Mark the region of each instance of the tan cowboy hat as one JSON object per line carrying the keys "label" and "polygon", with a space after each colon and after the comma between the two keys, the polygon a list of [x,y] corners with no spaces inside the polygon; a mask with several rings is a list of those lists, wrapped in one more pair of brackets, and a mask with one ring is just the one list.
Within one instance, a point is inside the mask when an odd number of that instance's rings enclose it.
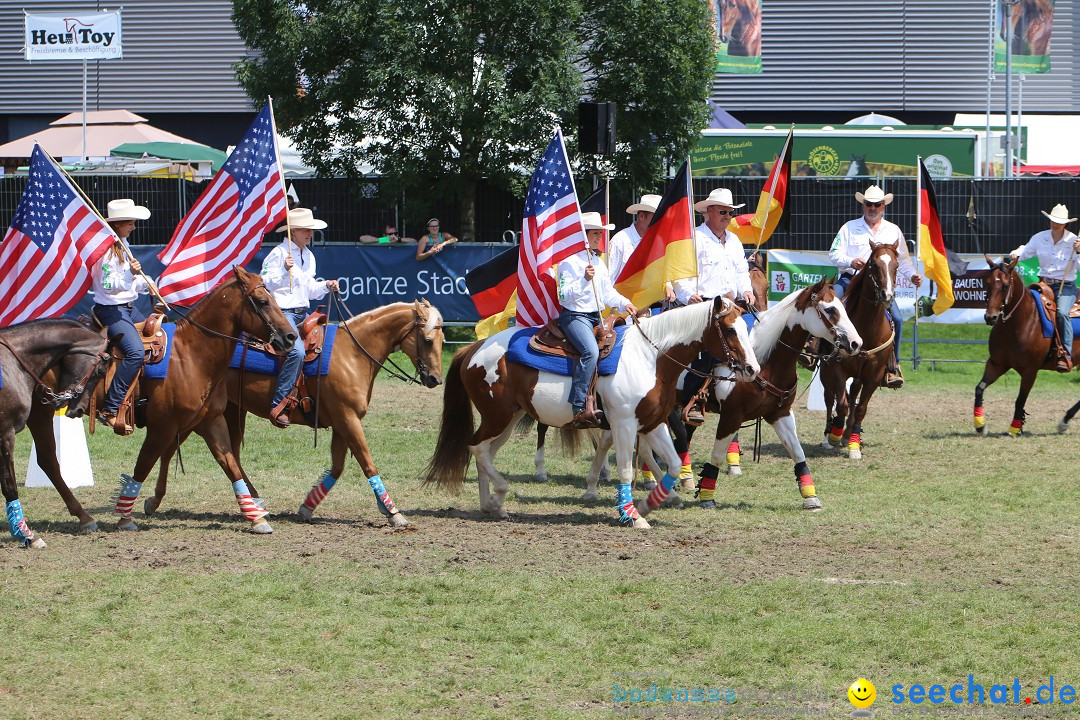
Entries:
{"label": "tan cowboy hat", "polygon": [[627,214],[635,215],[639,212],[644,212],[655,213],[662,200],[661,195],[649,194],[641,195],[639,202],[626,208]]}
{"label": "tan cowboy hat", "polygon": [[1075,217],[1069,217],[1068,207],[1063,204],[1059,204],[1054,207],[1050,213],[1043,211],[1039,211],[1053,223],[1064,224],[1072,223],[1078,219]]}
{"label": "tan cowboy hat", "polygon": [[109,202],[107,206],[107,215],[106,220],[112,222],[118,221],[139,220],[145,220],[151,217],[151,213],[148,208],[137,205],[130,199],[117,199]]}
{"label": "tan cowboy hat", "polygon": [[854,195],[856,199],[859,203],[872,202],[883,202],[885,206],[893,202],[894,196],[892,193],[885,193],[879,186],[871,185],[866,189],[865,193],[856,191]]}
{"label": "tan cowboy hat", "polygon": [[324,229],[328,227],[326,222],[314,218],[311,210],[306,208],[295,208],[288,211],[288,223],[277,228],[274,232],[284,232],[290,227],[293,229],[308,229],[315,230]]}
{"label": "tan cowboy hat", "polygon": [[718,205],[733,209],[742,208],[746,203],[734,204],[732,194],[730,190],[726,188],[719,188],[712,191],[706,199],[695,203],[694,208],[698,213],[705,214],[709,206]]}
{"label": "tan cowboy hat", "polygon": [[612,224],[603,225],[600,213],[594,212],[581,213],[581,219],[585,230],[614,230],[616,225]]}

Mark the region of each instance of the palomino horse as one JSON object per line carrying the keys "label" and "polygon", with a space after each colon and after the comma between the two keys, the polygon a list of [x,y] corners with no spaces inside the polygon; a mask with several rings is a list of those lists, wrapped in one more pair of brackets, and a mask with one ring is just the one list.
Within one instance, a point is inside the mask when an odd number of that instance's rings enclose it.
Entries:
{"label": "palomino horse", "polygon": [[296,335],[258,275],[235,266],[234,277],[216,288],[176,323],[167,376],[163,379],[142,379],[143,396],[147,397],[146,434],[132,476],[123,475],[114,512],[120,517],[118,527],[123,530],[138,530],[130,515],[145,478],[161,458],[164,467],[181,442],[193,431],[202,436],[214,457],[228,476],[244,517],[251,522],[251,531],[261,535],[272,532],[264,509],[252,500],[233,446],[224,413],[228,402],[224,378],[240,334],[244,333],[270,343],[278,352],[293,346]]}
{"label": "palomino horse", "polygon": [[[848,316],[844,306],[833,290],[831,282],[823,278],[814,285],[789,295],[759,317],[750,332],[750,342],[762,368],[754,381],[743,383],[725,383],[714,386],[715,398],[719,404],[716,437],[710,461],[701,472],[700,491],[703,504],[712,501],[719,468],[730,450],[730,443],[744,422],[762,418],[771,424],[795,464],[795,478],[802,496],[804,509],[817,510],[821,507],[797,432],[792,406],[797,393],[798,378],[796,364],[809,334],[829,341],[845,354],[858,353],[862,339]],[[738,474],[739,464],[730,464],[728,474]]]}
{"label": "palomino horse", "polygon": [[[641,528],[650,527],[643,516],[666,499],[677,481],[668,473],[650,494],[647,503],[635,508],[630,488],[635,438],[641,438],[644,454],[657,453],[670,471],[680,465],[665,421],[675,402],[676,382],[681,372],[703,347],[742,379],[750,379],[759,371],[742,320],[733,302],[719,298],[642,319],[625,331],[621,357],[615,374],[599,377],[597,387],[613,437],[619,473],[618,505],[622,519]],[[425,483],[435,483],[456,493],[461,489],[471,453],[476,459],[482,510],[504,519],[508,516],[503,506],[508,487],[506,479],[495,469],[492,459],[511,434],[516,423],[526,412],[547,425],[559,427],[570,424],[572,412],[568,402],[570,379],[511,362],[506,357],[510,339],[518,329],[509,329],[457,352],[447,377],[442,423],[436,450],[427,470]],[[607,451],[598,452],[590,477],[594,480]],[[472,404],[480,411],[480,427],[474,431]]]}
{"label": "palomino horse", "polygon": [[96,524],[74,497],[63,478],[56,458],[53,425],[54,410],[67,405],[67,417],[81,417],[85,412],[95,387],[103,376],[111,360],[105,350],[107,342],[100,334],[73,320],[55,319],[35,321],[4,328],[0,337],[0,483],[7,505],[7,517],[11,535],[25,546],[44,548],[46,543],[31,530],[25,521],[19,498],[13,461],[14,435],[28,426],[36,442],[38,463],[60,494],[72,516],[79,518],[83,531],[97,530]]}
{"label": "palomino horse", "polygon": [[728,55],[750,57],[761,56],[762,21],[759,0],[713,0],[717,6],[719,21],[719,42],[728,45]]}
{"label": "palomino horse", "polygon": [[[327,376],[307,378],[307,390],[318,399],[318,426],[332,428],[331,467],[322,474],[298,509],[301,518],[310,522],[316,508],[342,476],[348,451],[352,453],[372,488],[379,509],[394,527],[408,526],[408,522],[390,497],[369,450],[362,424],[370,403],[375,377],[391,353],[400,348],[409,357],[419,374],[419,383],[430,389],[442,384],[442,315],[427,301],[410,303],[396,303],[360,314],[339,325]],[[225,376],[229,405],[225,415],[229,428],[230,441],[238,460],[248,412],[267,418],[276,381],[274,376],[230,369]],[[154,496],[144,502],[146,514],[155,513],[166,493],[169,453],[162,460]],[[243,473],[254,498],[260,497],[249,478]],[[306,422],[298,408],[294,413],[296,423]]]}
{"label": "palomino horse", "polygon": [[[862,424],[871,398],[881,383],[887,368],[889,353],[893,352],[895,334],[885,310],[893,301],[898,263],[898,250],[891,244],[878,244],[871,241],[871,254],[864,267],[856,273],[844,295],[844,303],[852,322],[862,338],[865,349],[850,357],[842,358],[831,356],[821,358],[821,373],[826,411],[826,429],[822,447],[828,448],[846,445],[850,459],[861,459]],[[850,388],[844,393],[848,378],[853,379]]]}
{"label": "palomino horse", "polygon": [[[1010,436],[1019,436],[1022,432],[1025,416],[1024,406],[1039,370],[1053,370],[1057,362],[1050,352],[1054,338],[1043,338],[1036,302],[1015,269],[1015,258],[996,265],[987,255],[986,259],[991,268],[984,280],[987,299],[986,323],[992,326],[989,338],[989,357],[985,365],[983,375],[975,390],[974,411],[974,426],[979,435],[985,435],[985,418],[983,410],[983,394],[985,389],[1010,369],[1015,369],[1021,378],[1020,388],[1015,402],[1013,419],[1009,429]],[[1071,350],[1074,364],[1080,361],[1080,337],[1075,337]]]}

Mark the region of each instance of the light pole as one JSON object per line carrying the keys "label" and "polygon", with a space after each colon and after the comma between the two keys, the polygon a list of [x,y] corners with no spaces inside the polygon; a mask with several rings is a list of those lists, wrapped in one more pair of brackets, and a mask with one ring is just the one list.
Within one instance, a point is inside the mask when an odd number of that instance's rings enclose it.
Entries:
{"label": "light pole", "polygon": [[1014,7],[1019,4],[1020,0],[1001,0],[1003,7],[1003,16],[1005,27],[1006,87],[1006,166],[1005,177],[1012,177],[1014,173],[1013,162],[1012,106],[1011,90],[1012,84],[1011,60],[1012,56],[1012,12]]}

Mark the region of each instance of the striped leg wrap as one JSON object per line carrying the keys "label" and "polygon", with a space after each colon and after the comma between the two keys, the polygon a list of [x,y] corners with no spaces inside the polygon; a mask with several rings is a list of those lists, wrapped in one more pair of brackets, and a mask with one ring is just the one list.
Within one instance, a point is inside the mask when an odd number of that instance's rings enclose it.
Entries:
{"label": "striped leg wrap", "polygon": [[1015,437],[1021,435],[1023,426],[1024,420],[1023,418],[1014,418],[1011,423],[1008,431],[1010,435]]}
{"label": "striped leg wrap", "polygon": [[975,406],[973,414],[973,421],[975,429],[979,430],[983,428],[985,424],[984,410],[982,406]]}
{"label": "striped leg wrap", "polygon": [[28,526],[25,520],[20,500],[16,499],[8,502],[6,507],[9,530],[13,538],[17,541],[24,547],[28,547],[35,538],[35,534]]}
{"label": "striped leg wrap", "polygon": [[648,495],[647,500],[648,505],[651,510],[657,509],[667,497],[676,484],[676,479],[666,472],[660,483],[657,484]]}
{"label": "striped leg wrap", "polygon": [[121,480],[115,503],[114,514],[123,518],[130,519],[133,506],[141,490],[143,483],[135,481],[130,475],[125,474],[121,474]]}
{"label": "striped leg wrap", "polygon": [[322,502],[339,479],[332,476],[329,469],[323,473],[319,481],[314,485],[307,495],[303,503],[312,510],[316,509],[318,505]]}
{"label": "striped leg wrap", "polygon": [[620,483],[617,487],[617,505],[614,507],[620,511],[620,521],[625,524],[631,524],[640,517],[638,512],[634,504],[631,487],[629,483]]}
{"label": "striped leg wrap", "polygon": [[738,440],[734,440],[730,442],[726,455],[726,459],[729,466],[736,466],[740,465],[740,453],[741,455],[740,446]]}
{"label": "striped leg wrap", "polygon": [[703,468],[699,483],[698,498],[703,501],[713,500],[715,496],[715,490],[719,469],[718,467],[710,463],[706,463]]}
{"label": "striped leg wrap", "polygon": [[383,483],[379,474],[367,479],[375,495],[380,510],[387,518],[398,512]]}
{"label": "striped leg wrap", "polygon": [[641,475],[643,482],[650,482],[654,481],[654,477],[652,471],[646,467],[642,469]]}
{"label": "striped leg wrap", "polygon": [[243,515],[246,519],[253,523],[265,517],[269,513],[255,504],[248,490],[246,482],[242,479],[233,482],[234,493]]}
{"label": "striped leg wrap", "polygon": [[861,437],[860,433],[856,432],[852,432],[849,438],[848,446],[848,450],[857,450],[861,449]]}
{"label": "striped leg wrap", "polygon": [[680,454],[681,467],[679,477],[680,480],[693,480],[692,463],[689,451],[686,452]]}
{"label": "striped leg wrap", "polygon": [[803,498],[816,497],[816,491],[812,477],[806,462],[803,461],[796,464],[794,470],[797,482],[799,486],[800,492]]}
{"label": "striped leg wrap", "polygon": [[839,418],[834,418],[828,435],[828,442],[835,447],[840,445],[843,434],[843,424]]}

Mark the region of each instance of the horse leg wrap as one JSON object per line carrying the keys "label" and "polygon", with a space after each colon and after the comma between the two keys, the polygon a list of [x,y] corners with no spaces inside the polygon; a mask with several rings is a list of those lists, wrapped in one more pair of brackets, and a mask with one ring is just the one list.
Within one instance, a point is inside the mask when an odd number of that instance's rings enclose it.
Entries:
{"label": "horse leg wrap", "polygon": [[740,466],[740,458],[741,452],[739,443],[736,439],[730,442],[727,450],[726,459],[729,466]]}
{"label": "horse leg wrap", "polygon": [[973,413],[973,419],[974,427],[977,431],[981,431],[984,428],[985,424],[984,410],[982,406],[975,406]]}
{"label": "horse leg wrap", "polygon": [[9,526],[9,530],[13,538],[17,541],[24,547],[28,547],[35,538],[35,534],[28,526],[25,520],[20,500],[16,499],[7,503],[6,507]]}
{"label": "horse leg wrap", "polygon": [[373,491],[379,507],[380,512],[388,518],[399,511],[396,507],[389,495],[379,475],[378,474],[367,479]]}
{"label": "horse leg wrap", "polygon": [[654,481],[654,477],[652,471],[646,467],[642,469],[641,475],[643,482],[649,482]]}
{"label": "horse leg wrap", "polygon": [[620,483],[617,487],[617,505],[614,507],[620,511],[620,521],[625,524],[631,524],[640,517],[638,512],[634,504],[631,487],[629,483]]}
{"label": "horse leg wrap", "polygon": [[234,493],[241,511],[244,517],[251,522],[254,523],[268,515],[269,513],[255,504],[249,492],[246,482],[242,479],[233,482]]}
{"label": "horse leg wrap", "polygon": [[802,498],[816,497],[816,489],[810,471],[806,462],[802,461],[795,465],[794,471]]}
{"label": "horse leg wrap", "polygon": [[701,501],[713,500],[715,496],[715,491],[719,468],[711,463],[706,463],[703,467],[701,477],[699,482],[698,497]]}
{"label": "horse leg wrap", "polygon": [[681,467],[679,477],[680,480],[693,480],[692,465],[689,451],[686,452],[680,454]]}
{"label": "horse leg wrap", "polygon": [[829,443],[835,447],[840,445],[842,438],[844,429],[844,425],[840,418],[837,417],[833,419],[831,427],[829,431],[828,438]]}
{"label": "horse leg wrap", "polygon": [[1014,418],[1008,430],[1009,434],[1014,437],[1020,436],[1022,433],[1022,429],[1024,421],[1023,418]]}
{"label": "horse leg wrap", "polygon": [[861,450],[861,436],[859,432],[852,432],[849,438],[848,446],[848,450]]}
{"label": "horse leg wrap", "polygon": [[656,485],[649,494],[647,498],[648,507],[652,510],[657,510],[670,493],[678,480],[666,472],[660,483]]}
{"label": "horse leg wrap", "polygon": [[133,506],[141,490],[143,483],[134,480],[134,478],[126,474],[121,474],[121,481],[115,504],[114,514],[126,519],[130,519]]}
{"label": "horse leg wrap", "polygon": [[323,474],[319,481],[314,485],[302,503],[312,510],[316,509],[318,505],[322,502],[339,479],[332,476],[330,470],[326,470]]}

